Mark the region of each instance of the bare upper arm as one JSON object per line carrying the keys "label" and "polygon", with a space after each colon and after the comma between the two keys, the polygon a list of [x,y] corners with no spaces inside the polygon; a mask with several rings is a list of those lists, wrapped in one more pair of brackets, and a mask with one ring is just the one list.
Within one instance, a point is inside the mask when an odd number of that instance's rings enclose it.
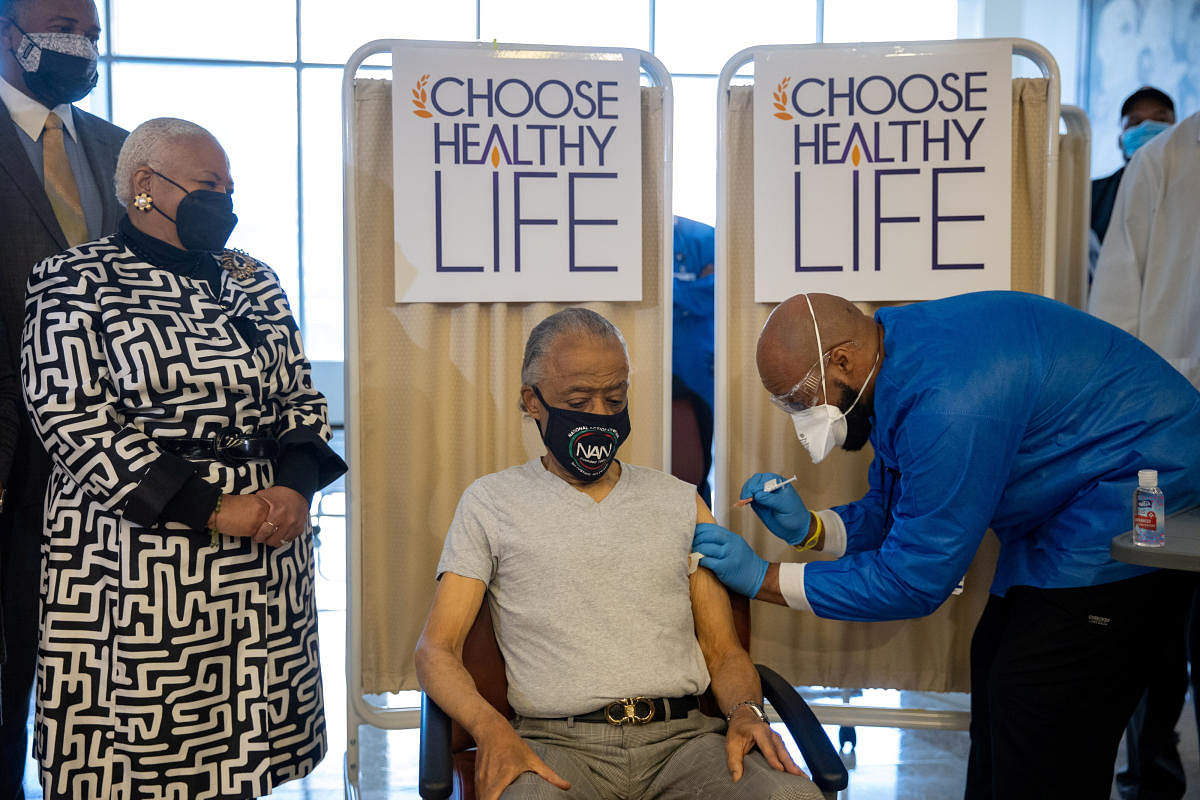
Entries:
{"label": "bare upper arm", "polygon": [[442,576],[436,591],[432,607],[417,647],[418,651],[431,648],[449,650],[460,656],[465,639],[472,626],[482,604],[487,585],[481,581],[446,571]]}
{"label": "bare upper arm", "polygon": [[690,578],[691,603],[697,639],[706,662],[710,664],[720,659],[732,650],[741,650],[735,627],[729,598],[725,589],[712,572],[705,568],[699,568]]}
{"label": "bare upper arm", "polygon": [[[733,648],[741,649],[734,624],[732,610],[727,592],[721,583],[710,570],[700,567],[690,577],[690,592],[693,616],[698,640],[706,661],[710,663],[718,656]],[[697,523],[706,522],[715,523],[714,517],[702,498],[696,495]]]}

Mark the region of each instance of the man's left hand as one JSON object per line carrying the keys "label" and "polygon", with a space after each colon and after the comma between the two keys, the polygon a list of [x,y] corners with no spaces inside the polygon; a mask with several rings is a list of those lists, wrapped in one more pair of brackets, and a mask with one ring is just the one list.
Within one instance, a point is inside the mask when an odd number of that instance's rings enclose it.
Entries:
{"label": "man's left hand", "polygon": [[752,599],[758,594],[767,572],[768,562],[758,556],[741,536],[719,525],[711,523],[698,523],[695,528],[692,550],[702,554],[700,566],[710,569],[725,586]]}
{"label": "man's left hand", "polygon": [[270,507],[266,520],[252,539],[257,542],[273,546],[289,543],[305,531],[309,523],[309,507],[303,496],[294,490],[283,486],[273,486],[259,491],[255,494],[266,501]]}
{"label": "man's left hand", "polygon": [[793,760],[780,736],[767,724],[761,721],[747,708],[739,708],[730,720],[726,736],[726,746],[727,764],[734,782],[740,781],[743,771],[743,757],[757,746],[770,766],[774,769],[796,775],[803,773]]}

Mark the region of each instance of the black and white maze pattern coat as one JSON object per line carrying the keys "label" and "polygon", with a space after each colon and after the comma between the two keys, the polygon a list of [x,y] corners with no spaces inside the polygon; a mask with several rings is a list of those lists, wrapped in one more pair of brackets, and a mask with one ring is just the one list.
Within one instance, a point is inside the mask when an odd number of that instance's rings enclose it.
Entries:
{"label": "black and white maze pattern coat", "polygon": [[186,531],[181,523],[155,524],[158,512],[193,470],[231,494],[249,493],[272,484],[273,464],[262,460],[230,466],[214,461],[188,462],[159,448],[155,441],[171,437],[208,437],[229,425],[248,432],[272,427],[282,442],[310,439],[323,445],[330,435],[324,397],[311,386],[310,371],[287,300],[273,271],[249,258],[253,272],[221,270],[219,299],[206,282],[146,263],[116,235],[83,245],[41,262],[30,276],[21,370],[28,407],[54,464],[46,499],[35,747],[47,800],[133,800],[137,798],[253,798],[311,771],[327,750],[313,589],[313,540],[308,534],[276,549],[240,537],[222,536],[214,550],[207,532]]}

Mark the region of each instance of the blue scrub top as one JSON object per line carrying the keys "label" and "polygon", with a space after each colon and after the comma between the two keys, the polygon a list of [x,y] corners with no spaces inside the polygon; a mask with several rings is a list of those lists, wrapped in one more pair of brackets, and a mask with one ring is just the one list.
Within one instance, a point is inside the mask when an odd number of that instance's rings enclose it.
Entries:
{"label": "blue scrub top", "polygon": [[853,620],[903,619],[929,615],[946,599],[966,571],[988,527],[997,533],[1002,546],[991,590],[1000,596],[1015,585],[1054,588],[1096,585],[1132,577],[1152,570],[1111,560],[1110,539],[1131,528],[1133,494],[1139,469],[1157,469],[1168,513],[1200,503],[1200,392],[1144,344],[1110,324],[1047,298],[1015,292],[986,292],[879,310],[875,317],[885,330],[885,358],[876,380],[869,492],[861,500],[835,509],[847,526],[847,554],[836,561],[810,563],[805,569],[805,594],[815,613],[822,617]]}
{"label": "blue scrub top", "polygon": [[714,300],[715,275],[711,270],[702,276],[704,269],[713,267],[715,250],[713,226],[676,215],[673,228],[674,252],[672,373],[676,375],[712,409],[714,401],[714,331],[715,327]]}

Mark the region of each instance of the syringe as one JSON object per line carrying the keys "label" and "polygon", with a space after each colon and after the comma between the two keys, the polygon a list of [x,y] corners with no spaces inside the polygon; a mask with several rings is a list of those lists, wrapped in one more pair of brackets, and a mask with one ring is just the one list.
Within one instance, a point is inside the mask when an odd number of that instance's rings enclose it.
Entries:
{"label": "syringe", "polygon": [[[771,479],[762,487],[762,491],[773,492],[797,480],[797,476],[793,475],[792,477],[785,480],[781,479]],[[746,498],[738,501],[735,505],[737,507],[745,506],[753,501],[753,496]]]}

